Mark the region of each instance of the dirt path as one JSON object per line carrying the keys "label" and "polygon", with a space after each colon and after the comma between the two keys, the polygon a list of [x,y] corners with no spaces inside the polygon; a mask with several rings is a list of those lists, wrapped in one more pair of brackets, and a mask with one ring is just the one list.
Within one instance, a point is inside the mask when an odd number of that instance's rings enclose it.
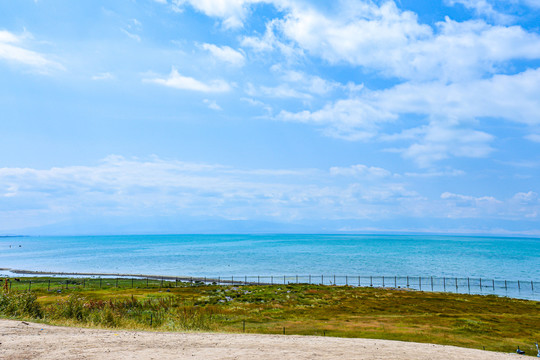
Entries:
{"label": "dirt path", "polygon": [[27,359],[179,359],[296,359],[414,359],[423,360],[476,359],[480,360],[517,359],[518,355],[498,353],[447,346],[380,340],[335,338],[329,337],[202,333],[169,333],[103,330],[57,327],[18,321],[0,320],[0,359],[18,360]]}

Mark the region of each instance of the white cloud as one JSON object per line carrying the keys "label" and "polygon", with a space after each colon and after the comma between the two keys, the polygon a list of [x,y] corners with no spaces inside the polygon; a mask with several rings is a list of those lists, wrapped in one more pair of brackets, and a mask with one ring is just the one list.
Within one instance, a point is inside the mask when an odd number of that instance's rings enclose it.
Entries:
{"label": "white cloud", "polygon": [[104,72],[106,73],[99,73],[93,76],[92,75],[92,80],[97,80],[95,81],[104,80],[111,80],[115,78],[115,77],[112,73],[108,72]]}
{"label": "white cloud", "polygon": [[531,141],[540,143],[540,134],[530,134],[526,136],[525,137],[525,138]]}
{"label": "white cloud", "polygon": [[244,37],[243,45],[262,51],[284,48],[291,49],[291,41],[301,50],[309,54],[323,58],[333,64],[349,64],[379,71],[387,76],[418,81],[437,80],[450,81],[477,78],[496,73],[499,66],[510,60],[519,59],[540,59],[540,38],[538,34],[529,32],[518,26],[507,27],[490,25],[481,20],[457,22],[448,18],[434,27],[419,23],[416,14],[398,9],[394,2],[388,1],[379,6],[371,2],[341,3],[336,12],[324,13],[313,7],[291,7],[285,19],[275,19],[267,23],[266,33],[259,37]]}
{"label": "white cloud", "polygon": [[5,30],[0,30],[0,42],[5,43],[15,43],[20,41],[20,38],[13,34]]}
{"label": "white cloud", "polygon": [[221,18],[223,21],[223,25],[227,28],[237,28],[243,26],[243,22],[248,13],[249,4],[261,2],[260,0],[170,0],[176,10],[181,10],[185,5],[189,5],[196,10],[201,12],[208,16]]}
{"label": "white cloud", "polygon": [[256,52],[265,52],[272,51],[280,43],[274,33],[274,24],[276,20],[266,23],[266,30],[263,36],[243,36],[241,44],[245,47],[250,48]]}
{"label": "white cloud", "polygon": [[[26,168],[0,168],[0,196],[14,200],[18,205],[17,211],[25,211],[28,219],[52,218],[79,213],[90,213],[102,216],[159,216],[169,214],[185,214],[191,216],[212,216],[224,218],[272,219],[283,221],[294,219],[333,219],[371,216],[391,212],[402,212],[401,203],[419,195],[400,184],[379,181],[386,178],[385,170],[374,167],[366,168],[367,177],[352,177],[353,182],[333,182],[335,177],[328,172],[311,169],[290,170],[286,169],[263,169],[245,170],[222,166],[165,160],[155,157],[145,160],[124,158],[120,156],[110,156],[96,166],[82,166],[60,167],[42,170]],[[6,211],[0,208],[0,218],[8,218],[7,213],[16,210],[11,208]],[[382,203],[394,209],[381,208]],[[351,167],[359,171],[361,166]]]}
{"label": "white cloud", "polygon": [[216,103],[217,102],[212,100],[206,99],[204,99],[203,101],[210,109],[218,111],[222,111],[223,109]]}
{"label": "white cloud", "polygon": [[477,197],[452,193],[448,192],[443,192],[440,197],[443,201],[443,205],[447,207],[447,216],[450,218],[475,218],[489,216],[497,216],[498,212],[500,214],[505,211],[503,202],[491,196],[483,196]]}
{"label": "white cloud", "polygon": [[178,89],[195,91],[204,92],[227,92],[231,90],[230,85],[226,82],[222,80],[214,80],[208,83],[205,83],[199,80],[193,78],[180,75],[176,69],[172,68],[171,72],[167,78],[162,78],[146,79],[143,81],[159,84],[165,86],[172,87]]}
{"label": "white cloud", "polygon": [[377,134],[381,123],[395,120],[397,116],[383,108],[377,108],[368,103],[358,99],[346,99],[344,100],[339,100],[334,103],[326,105],[323,109],[312,112],[306,110],[298,113],[293,113],[286,111],[281,111],[277,118],[278,120],[299,122],[306,123],[312,123],[316,125],[325,127],[325,133],[330,136],[352,141],[372,139]]}
{"label": "white cloud", "polygon": [[520,1],[531,7],[536,8],[540,8],[540,0],[522,0]]}
{"label": "white cloud", "polygon": [[493,197],[489,196],[476,197],[472,196],[458,194],[447,192],[445,192],[441,194],[441,199],[448,200],[454,200],[459,202],[463,202],[470,203],[468,202],[477,203],[496,203],[498,204],[502,202],[498,200]]}
{"label": "white cloud", "polygon": [[324,96],[337,89],[350,89],[356,85],[351,84],[343,85],[334,81],[324,79],[318,76],[312,75],[297,70],[285,69],[282,64],[272,65],[271,70],[279,76],[279,81],[291,84],[296,88],[308,93],[319,96]]}
{"label": "white cloud", "polygon": [[[28,66],[40,73],[48,73],[55,70],[62,70],[65,68],[59,63],[49,59],[43,54],[25,48],[21,45],[25,37],[18,36],[6,30],[0,30],[0,60],[4,60],[9,62],[18,63]],[[26,37],[30,36],[26,33]]]}
{"label": "white cloud", "polygon": [[377,167],[370,167],[360,164],[347,167],[330,167],[330,174],[332,175],[349,176],[365,178],[375,178],[388,177],[392,175],[392,173],[385,169]]}
{"label": "white cloud", "polygon": [[[519,26],[492,25],[482,20],[456,21],[448,18],[432,26],[421,23],[415,13],[398,8],[394,1],[376,2],[340,2],[324,11],[315,3],[290,1],[222,0],[211,5],[209,1],[196,2],[186,0],[174,2],[179,6],[189,5],[207,15],[229,21],[229,27],[241,27],[253,5],[260,2],[270,3],[285,15],[267,20],[263,35],[249,34],[241,38],[241,45],[257,53],[277,50],[285,55],[289,64],[296,64],[291,57],[313,56],[321,58],[332,64],[344,64],[375,71],[404,82],[384,90],[370,91],[351,84],[349,98],[330,101],[321,108],[294,112],[284,109],[275,118],[280,120],[308,123],[321,128],[326,135],[348,140],[377,140],[401,142],[400,147],[387,149],[398,152],[422,166],[453,157],[485,157],[492,153],[494,136],[483,130],[482,122],[492,118],[532,125],[540,124],[540,107],[537,95],[540,91],[540,69],[530,69],[518,74],[499,74],[509,61],[540,59],[540,35]],[[336,89],[344,90],[344,85],[280,65],[272,68],[280,77],[280,84],[248,85],[246,93],[251,96],[298,99],[311,106],[318,96],[327,96]],[[500,24],[508,23],[512,18],[500,12],[494,2],[487,0],[446,0],[449,5],[460,4]],[[419,124],[395,134],[387,134],[388,123],[400,125],[403,118],[411,114],[421,117]],[[528,5],[533,6],[538,0],[528,0]],[[534,142],[536,138],[533,134],[526,137]]]}
{"label": "white cloud", "polygon": [[532,191],[530,191],[526,193],[521,192],[514,195],[512,199],[514,201],[524,205],[527,204],[540,204],[540,199],[538,194]]}
{"label": "white cloud", "polygon": [[256,95],[268,97],[281,98],[292,98],[308,100],[312,98],[310,94],[303,92],[299,91],[287,84],[282,84],[274,87],[266,86],[260,86],[257,90],[253,89],[247,93],[252,96]]}
{"label": "white cloud", "polygon": [[[362,140],[377,139],[390,142],[397,141],[405,141],[414,142],[407,148],[398,150],[421,165],[427,166],[434,162],[453,156],[464,157],[485,157],[493,150],[490,145],[494,137],[486,132],[473,128],[486,118],[495,118],[533,126],[540,125],[540,101],[538,97],[540,90],[540,68],[514,75],[496,75],[491,78],[447,85],[440,82],[403,83],[389,89],[374,91],[364,90],[358,96],[329,103],[319,110],[294,113],[283,111],[275,118],[284,121],[293,121],[311,124],[323,128],[326,135],[349,140]],[[428,124],[404,130],[397,134],[385,134],[386,125],[397,121],[403,116],[410,114],[422,116]],[[529,139],[535,139],[533,134]]]}
{"label": "white cloud", "polygon": [[510,23],[516,19],[512,16],[496,11],[493,6],[489,1],[485,0],[446,0],[446,3],[452,6],[456,4],[461,4],[467,8],[475,11],[477,15],[484,16],[493,20],[499,23]]}
{"label": "white cloud", "polygon": [[255,53],[264,54],[270,51],[277,50],[285,56],[288,62],[293,62],[297,59],[301,59],[305,55],[303,50],[292,42],[294,41],[288,41],[275,34],[281,32],[280,28],[283,20],[278,19],[274,19],[267,22],[265,33],[261,36],[245,36],[242,38],[241,45],[247,48],[251,48]]}
{"label": "white cloud", "polygon": [[122,28],[121,31],[129,37],[134,40],[138,42],[141,42],[141,40],[140,36],[131,32],[127,30]]}
{"label": "white cloud", "polygon": [[426,172],[420,173],[416,173],[406,172],[404,175],[405,177],[420,178],[446,177],[450,177],[463,176],[467,174],[464,171],[460,170],[452,169],[454,170],[436,171]]}
{"label": "white cloud", "polygon": [[432,123],[423,129],[420,139],[409,147],[401,151],[406,158],[410,158],[416,161],[419,165],[424,167],[430,165],[434,162],[442,160],[451,156],[476,158],[481,157],[485,157],[493,151],[489,144],[493,140],[493,136],[480,131],[469,129],[451,127],[444,124]]}
{"label": "white cloud", "polygon": [[273,108],[269,105],[261,101],[250,98],[241,98],[241,100],[249,104],[249,105],[259,107],[263,109],[269,115],[271,115],[273,112]]}
{"label": "white cloud", "polygon": [[217,46],[213,44],[205,43],[201,45],[203,49],[208,51],[215,57],[220,60],[231,64],[237,66],[243,66],[245,62],[245,58],[243,54],[239,51],[235,50],[228,46]]}
{"label": "white cloud", "polygon": [[146,159],[128,159],[121,156],[110,156],[94,166],[71,166],[46,169],[18,168],[0,168],[0,196],[3,200],[0,209],[0,230],[13,228],[13,224],[5,221],[25,215],[20,227],[57,222],[73,216],[95,217],[100,216],[110,220],[116,216],[135,217],[188,216],[192,217],[284,221],[307,219],[312,220],[364,219],[375,220],[406,217],[432,218],[474,218],[529,219],[540,212],[539,195],[532,191],[519,193],[504,201],[491,196],[475,196],[444,192],[439,198],[429,199],[404,182],[404,177],[379,167],[358,164],[347,167],[332,167],[327,171],[312,169],[241,169],[213,164],[192,163],[153,157]]}
{"label": "white cloud", "polygon": [[[487,74],[497,73],[497,69],[507,61],[518,59],[540,59],[540,36],[533,32],[529,32],[518,26],[494,26],[479,20],[459,22],[447,18],[433,27],[419,22],[418,16],[412,12],[399,9],[393,0],[380,3],[363,1],[351,2],[339,2],[330,10],[323,11],[314,4],[285,0],[172,0],[177,9],[188,5],[208,16],[223,19],[225,27],[241,27],[252,6],[259,3],[268,3],[284,13],[284,17],[268,19],[264,35],[247,35],[242,38],[242,45],[259,52],[277,50],[282,52],[288,57],[306,54],[320,57],[332,63],[343,63],[376,70],[390,77],[427,81],[435,79],[449,81],[483,77]],[[494,10],[492,3],[486,0],[446,0],[451,4],[460,3],[485,15],[504,23],[505,15]],[[535,5],[538,0],[528,0],[529,5]]]}
{"label": "white cloud", "polygon": [[510,219],[527,219],[536,218],[540,211],[540,202],[537,193],[530,191],[526,193],[520,192],[509,198],[504,200],[500,200],[490,196],[474,196],[458,194],[447,192],[441,193],[441,206],[445,207],[445,211],[448,217],[455,218],[477,218],[486,217]]}
{"label": "white cloud", "polygon": [[348,92],[357,91],[362,87],[351,83],[344,85],[337,82],[324,79],[318,76],[310,75],[300,71],[285,69],[279,64],[271,67],[271,71],[276,74],[275,78],[276,86],[269,86],[261,85],[257,87],[250,83],[246,87],[246,93],[251,96],[255,96],[275,98],[279,98],[300,99],[306,101],[312,100],[316,97],[326,97],[332,92],[338,89]]}
{"label": "white cloud", "polygon": [[531,69],[515,75],[496,75],[488,79],[476,80],[447,85],[438,82],[422,83],[404,83],[387,90],[378,91],[369,93],[366,97],[376,102],[380,106],[398,113],[410,113],[423,114],[435,117],[459,120],[483,117],[493,117],[530,125],[540,124],[540,116],[538,116],[540,105],[537,95],[540,90],[540,68],[538,69]]}
{"label": "white cloud", "polygon": [[469,9],[475,10],[476,14],[485,16],[504,22],[508,22],[516,19],[512,16],[496,10],[495,7],[496,6],[502,7],[510,5],[510,6],[519,4],[530,7],[535,8],[540,8],[540,0],[513,0],[509,1],[487,0],[446,0],[447,5],[453,5],[457,3],[462,5]]}

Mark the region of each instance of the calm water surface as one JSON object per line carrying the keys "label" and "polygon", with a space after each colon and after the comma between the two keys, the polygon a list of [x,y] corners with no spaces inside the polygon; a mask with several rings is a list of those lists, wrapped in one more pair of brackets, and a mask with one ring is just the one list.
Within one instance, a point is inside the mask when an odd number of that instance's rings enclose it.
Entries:
{"label": "calm water surface", "polygon": [[91,272],[153,274],[181,276],[206,276],[312,274],[413,276],[462,277],[477,277],[512,280],[540,280],[540,239],[495,237],[408,236],[381,235],[142,235],[138,236],[44,237],[0,238],[0,268],[66,272]]}

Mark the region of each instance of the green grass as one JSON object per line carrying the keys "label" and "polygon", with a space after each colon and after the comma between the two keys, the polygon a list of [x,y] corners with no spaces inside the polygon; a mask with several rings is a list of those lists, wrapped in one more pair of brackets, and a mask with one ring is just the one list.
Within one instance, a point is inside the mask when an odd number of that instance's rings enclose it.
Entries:
{"label": "green grass", "polygon": [[281,334],[285,328],[285,334],[317,335],[387,339],[442,344],[506,352],[513,352],[519,346],[532,356],[534,342],[540,340],[540,302],[514,299],[500,297],[371,288],[367,287],[326,286],[298,284],[263,286],[224,286],[154,281],[134,280],[125,279],[112,279],[90,279],[34,278],[29,289],[29,283],[13,283],[9,294],[0,293],[0,317],[42,321],[51,324],[62,325],[168,331],[199,331],[242,332],[244,328],[248,333]]}

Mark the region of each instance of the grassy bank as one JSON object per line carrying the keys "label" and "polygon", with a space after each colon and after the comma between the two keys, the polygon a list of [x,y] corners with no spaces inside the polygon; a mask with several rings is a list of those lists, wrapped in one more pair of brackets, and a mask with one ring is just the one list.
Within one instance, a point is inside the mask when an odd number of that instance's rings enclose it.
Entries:
{"label": "grassy bank", "polygon": [[487,296],[411,291],[403,289],[387,289],[307,285],[300,284],[263,286],[224,286],[155,281],[149,284],[144,280],[133,280],[132,286],[123,288],[114,280],[100,280],[99,288],[95,279],[49,279],[40,278],[41,282],[33,283],[29,288],[19,288],[14,284],[8,294],[0,291],[0,313],[1,317],[43,321],[50,324],[169,331],[210,331],[315,335],[374,338],[433,343],[507,352],[513,352],[519,346],[533,356],[532,344],[540,339],[540,302]]}

